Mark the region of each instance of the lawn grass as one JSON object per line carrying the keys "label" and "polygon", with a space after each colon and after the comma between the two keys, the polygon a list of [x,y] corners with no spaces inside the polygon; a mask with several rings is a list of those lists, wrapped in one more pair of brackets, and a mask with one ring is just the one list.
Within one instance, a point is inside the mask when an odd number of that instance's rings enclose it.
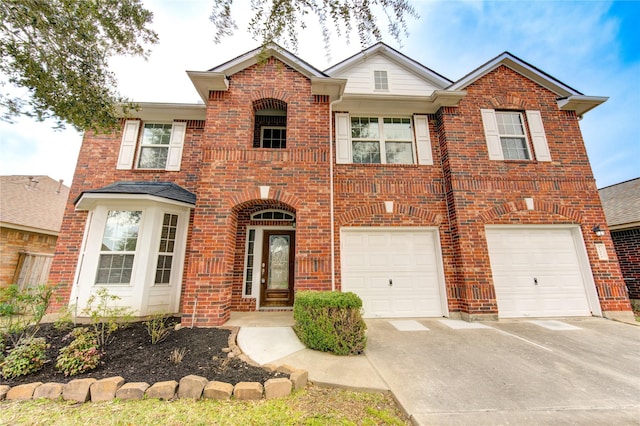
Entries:
{"label": "lawn grass", "polygon": [[303,391],[297,392],[288,397],[273,400],[247,401],[178,400],[164,401],[153,399],[138,401],[117,401],[81,404],[59,401],[40,400],[23,402],[13,401],[0,401],[0,425],[58,425],[85,424],[93,426],[110,425],[146,425],[151,424],[174,425],[379,425],[405,425],[410,423],[403,415],[389,394],[355,392],[346,390],[309,386]]}

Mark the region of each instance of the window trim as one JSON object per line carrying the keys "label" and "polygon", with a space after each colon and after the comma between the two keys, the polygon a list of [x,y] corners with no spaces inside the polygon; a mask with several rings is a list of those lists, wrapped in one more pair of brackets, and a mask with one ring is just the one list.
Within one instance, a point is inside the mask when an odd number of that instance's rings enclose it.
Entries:
{"label": "window trim", "polygon": [[[373,72],[373,90],[376,92],[389,92],[390,90],[389,78],[389,74],[388,70],[384,69],[374,69]],[[377,76],[379,75],[384,75],[384,82],[386,86],[387,87],[378,87],[378,80]]]}
{"label": "window trim", "polygon": [[[250,215],[250,220],[255,221],[267,220],[270,221],[295,222],[295,214],[285,210],[277,209],[266,209],[255,212]],[[259,218],[256,216],[267,213],[283,213],[284,218],[280,219],[272,218],[271,219],[267,218]]]}
{"label": "window trim", "polygon": [[[260,126],[260,148],[271,149],[286,149],[287,136],[286,135],[287,126]],[[278,130],[283,130],[285,133],[284,144],[285,145],[277,148],[271,147],[265,147],[264,144],[264,130],[267,130],[265,129]]]}
{"label": "window trim", "polygon": [[[149,121],[147,122],[142,122],[140,127],[141,131],[139,137],[140,140],[138,146],[136,158],[135,167],[138,170],[166,170],[169,159],[170,148],[172,135],[173,131],[173,122],[159,121]],[[144,136],[146,125],[164,125],[162,126],[170,125],[169,132],[169,142],[166,144],[144,144]],[[167,150],[167,155],[164,167],[141,167],[140,163],[142,159],[142,154],[143,148],[161,148]]]}
{"label": "window trim", "polygon": [[[414,128],[413,117],[399,116],[394,115],[388,116],[379,116],[363,114],[364,115],[349,115],[349,139],[351,155],[350,162],[353,164],[371,164],[388,165],[395,164],[408,166],[417,164],[416,145],[415,129]],[[375,142],[379,143],[380,163],[361,163],[353,161],[353,141],[358,142]],[[378,120],[378,139],[366,138],[352,138],[352,120],[355,118],[366,118],[370,119],[374,118]],[[392,139],[386,139],[384,132],[384,119],[405,119],[409,120],[410,140]],[[412,163],[391,163],[387,162],[386,142],[406,143],[410,143],[411,147]]]}
{"label": "window trim", "polygon": [[[528,135],[529,132],[527,124],[521,111],[509,110],[495,110],[496,121],[498,124],[498,133],[504,161],[533,161],[533,157]],[[503,138],[520,139],[524,139],[524,147],[526,150],[526,154],[528,158],[506,158],[505,149],[502,144]],[[497,116],[515,115],[516,113],[519,118],[523,133],[521,134],[501,134]]]}

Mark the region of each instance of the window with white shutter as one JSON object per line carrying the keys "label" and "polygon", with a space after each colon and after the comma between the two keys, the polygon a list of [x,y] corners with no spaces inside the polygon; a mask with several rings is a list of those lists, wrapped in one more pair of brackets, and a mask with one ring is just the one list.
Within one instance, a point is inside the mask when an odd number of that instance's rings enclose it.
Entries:
{"label": "window with white shutter", "polygon": [[530,135],[532,142],[536,160],[542,162],[551,160],[546,137],[543,126],[540,111],[526,111],[528,130],[522,112],[512,111],[496,111],[492,109],[481,109],[481,113],[489,156],[490,160],[529,160],[533,159],[528,140]]}
{"label": "window with white shutter", "polygon": [[124,126],[122,139],[119,154],[117,165],[116,169],[132,169],[133,163],[140,122],[139,120],[127,120]]}

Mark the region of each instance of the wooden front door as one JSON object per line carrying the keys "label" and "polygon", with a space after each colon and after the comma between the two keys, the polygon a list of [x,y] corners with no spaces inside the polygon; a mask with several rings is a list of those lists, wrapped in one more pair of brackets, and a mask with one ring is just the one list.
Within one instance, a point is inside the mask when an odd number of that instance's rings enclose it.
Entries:
{"label": "wooden front door", "polygon": [[295,245],[295,231],[284,231],[274,230],[264,232],[262,253],[261,276],[261,307],[282,307],[293,306],[294,288],[294,267]]}

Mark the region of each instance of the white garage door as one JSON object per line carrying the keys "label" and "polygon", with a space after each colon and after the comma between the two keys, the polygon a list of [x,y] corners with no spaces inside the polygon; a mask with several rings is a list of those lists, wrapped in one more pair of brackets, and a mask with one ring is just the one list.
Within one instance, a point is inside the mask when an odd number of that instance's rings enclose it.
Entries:
{"label": "white garage door", "polygon": [[439,247],[436,230],[392,230],[388,228],[376,229],[355,229],[343,228],[341,236],[342,270],[342,290],[356,293],[363,299],[364,317],[443,317],[446,304],[442,296],[444,292],[441,280]]}
{"label": "white garage door", "polygon": [[591,316],[591,312],[587,296],[586,283],[581,269],[577,246],[571,229],[546,228],[517,228],[512,229],[498,228],[486,228],[486,234],[497,301],[499,317]]}

